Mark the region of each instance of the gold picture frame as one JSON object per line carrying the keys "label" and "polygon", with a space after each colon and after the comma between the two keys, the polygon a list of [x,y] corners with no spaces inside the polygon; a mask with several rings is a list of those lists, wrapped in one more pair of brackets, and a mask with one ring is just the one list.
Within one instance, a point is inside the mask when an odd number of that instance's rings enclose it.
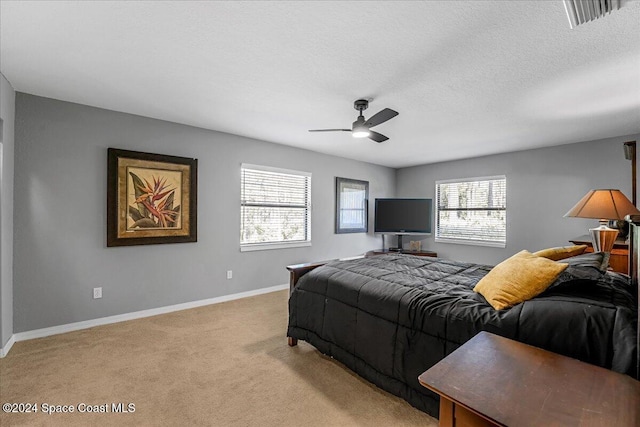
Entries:
{"label": "gold picture frame", "polygon": [[197,242],[197,159],[108,148],[107,227],[107,247],[120,246],[191,242]]}

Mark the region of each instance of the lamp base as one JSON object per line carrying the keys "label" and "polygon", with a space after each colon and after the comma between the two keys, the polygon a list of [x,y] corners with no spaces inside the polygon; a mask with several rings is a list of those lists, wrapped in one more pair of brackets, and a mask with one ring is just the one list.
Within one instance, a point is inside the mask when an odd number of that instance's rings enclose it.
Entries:
{"label": "lamp base", "polygon": [[603,252],[610,253],[612,250],[619,232],[618,230],[609,228],[605,225],[601,225],[598,227],[589,229],[592,241],[593,247],[594,252]]}

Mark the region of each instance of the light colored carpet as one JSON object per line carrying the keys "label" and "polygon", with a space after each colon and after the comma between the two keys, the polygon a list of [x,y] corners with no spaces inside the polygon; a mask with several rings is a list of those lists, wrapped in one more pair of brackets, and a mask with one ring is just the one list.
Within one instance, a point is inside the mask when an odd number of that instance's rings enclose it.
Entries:
{"label": "light colored carpet", "polygon": [[15,402],[76,406],[76,412],[80,403],[99,405],[118,403],[134,403],[136,412],[130,413],[14,414],[1,413],[0,425],[121,426],[129,425],[170,426],[202,425],[207,426],[437,426],[436,420],[362,379],[337,362],[324,356],[303,341],[293,349],[286,344],[287,290],[254,297],[28,341],[16,343],[6,358],[0,360],[0,403]]}

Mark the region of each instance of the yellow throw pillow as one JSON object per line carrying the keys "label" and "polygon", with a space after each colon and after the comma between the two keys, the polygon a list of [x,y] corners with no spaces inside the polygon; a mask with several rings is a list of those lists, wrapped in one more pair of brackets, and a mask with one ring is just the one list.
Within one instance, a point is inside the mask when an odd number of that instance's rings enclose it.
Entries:
{"label": "yellow throw pillow", "polygon": [[564,259],[570,257],[581,255],[587,249],[587,245],[576,245],[572,246],[556,247],[541,250],[533,253],[533,255],[550,259],[555,261]]}
{"label": "yellow throw pillow", "polygon": [[523,250],[497,265],[474,286],[474,291],[481,294],[497,310],[507,308],[532,298],[543,292],[569,264],[559,263],[546,258],[537,256],[527,251]]}

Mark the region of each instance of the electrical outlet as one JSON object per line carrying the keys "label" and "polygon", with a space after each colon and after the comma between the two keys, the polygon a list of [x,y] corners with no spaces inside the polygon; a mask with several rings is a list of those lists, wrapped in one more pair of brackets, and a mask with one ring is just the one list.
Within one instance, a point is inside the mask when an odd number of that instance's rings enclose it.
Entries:
{"label": "electrical outlet", "polygon": [[102,287],[95,287],[97,288],[93,288],[93,299],[98,299],[102,298]]}
{"label": "electrical outlet", "polygon": [[227,270],[227,279],[232,279],[233,275],[232,270]]}

